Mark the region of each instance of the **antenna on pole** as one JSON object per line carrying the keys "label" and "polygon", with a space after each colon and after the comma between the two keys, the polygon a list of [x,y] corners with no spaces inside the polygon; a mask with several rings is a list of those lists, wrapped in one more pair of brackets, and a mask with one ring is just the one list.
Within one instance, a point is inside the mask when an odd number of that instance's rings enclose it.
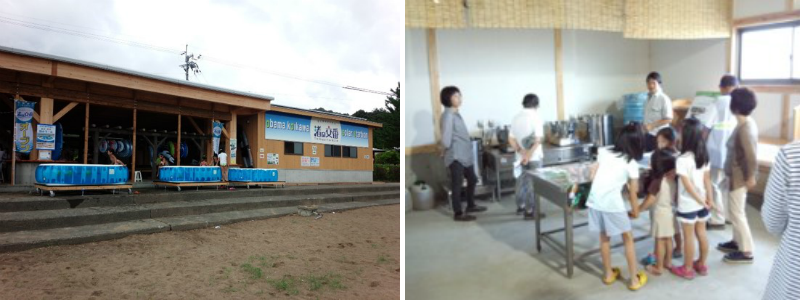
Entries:
{"label": "antenna on pole", "polygon": [[201,58],[202,54],[198,55],[195,59],[194,54],[188,54],[188,45],[187,43],[186,50],[180,55],[184,55],[185,59],[185,64],[178,66],[185,70],[186,79],[188,82],[189,78],[188,74],[190,69],[195,75],[202,72],[199,68],[199,65],[194,62]]}

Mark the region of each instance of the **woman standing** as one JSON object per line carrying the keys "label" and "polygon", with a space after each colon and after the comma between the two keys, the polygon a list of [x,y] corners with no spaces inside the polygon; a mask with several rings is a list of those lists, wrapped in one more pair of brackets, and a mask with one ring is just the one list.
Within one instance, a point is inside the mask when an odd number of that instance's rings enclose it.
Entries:
{"label": "woman standing", "polygon": [[769,232],[780,237],[780,242],[771,273],[763,299],[800,299],[800,270],[794,262],[794,258],[800,251],[800,182],[796,179],[800,177],[800,142],[795,142],[782,148],[774,161],[765,193],[764,203],[761,211],[764,224]]}

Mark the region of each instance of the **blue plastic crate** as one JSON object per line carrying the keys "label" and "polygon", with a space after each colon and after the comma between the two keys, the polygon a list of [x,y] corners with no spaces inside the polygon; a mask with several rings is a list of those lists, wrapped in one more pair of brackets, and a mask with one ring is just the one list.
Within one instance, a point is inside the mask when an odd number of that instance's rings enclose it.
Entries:
{"label": "blue plastic crate", "polygon": [[159,181],[170,182],[217,182],[221,181],[221,169],[217,166],[165,166],[160,168],[158,177]]}
{"label": "blue plastic crate", "polygon": [[66,164],[42,164],[36,167],[35,176],[36,183],[51,186],[61,186],[102,185],[112,185],[125,184],[129,179],[129,172],[126,166],[118,165]]}
{"label": "blue plastic crate", "polygon": [[263,169],[241,168],[234,168],[228,170],[228,181],[255,182],[271,182],[278,181],[277,169]]}

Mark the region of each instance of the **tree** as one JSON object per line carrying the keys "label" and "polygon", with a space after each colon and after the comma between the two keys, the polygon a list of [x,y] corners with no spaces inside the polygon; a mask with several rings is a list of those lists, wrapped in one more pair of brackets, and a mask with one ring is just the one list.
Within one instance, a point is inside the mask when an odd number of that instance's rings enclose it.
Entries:
{"label": "tree", "polygon": [[359,110],[352,114],[352,116],[366,119],[370,121],[383,124],[383,128],[373,130],[374,137],[373,142],[373,147],[381,149],[388,149],[400,146],[400,85],[398,81],[398,88],[389,90],[395,95],[385,97],[384,107],[374,109],[370,112],[363,110]]}

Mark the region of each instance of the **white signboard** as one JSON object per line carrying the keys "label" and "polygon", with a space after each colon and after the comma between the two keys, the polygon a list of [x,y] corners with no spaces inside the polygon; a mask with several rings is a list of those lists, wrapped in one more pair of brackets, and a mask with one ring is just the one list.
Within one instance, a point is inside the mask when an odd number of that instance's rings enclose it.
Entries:
{"label": "white signboard", "polygon": [[311,158],[307,156],[302,156],[301,159],[301,166],[306,167],[312,166],[311,165]]}

